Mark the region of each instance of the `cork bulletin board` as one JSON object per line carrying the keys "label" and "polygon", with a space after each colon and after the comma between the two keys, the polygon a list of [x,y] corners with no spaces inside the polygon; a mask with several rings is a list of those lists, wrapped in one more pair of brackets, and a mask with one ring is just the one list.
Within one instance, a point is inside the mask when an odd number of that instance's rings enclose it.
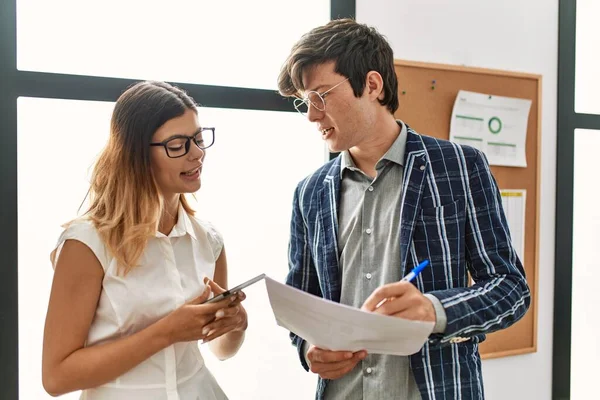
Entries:
{"label": "cork bulletin board", "polygon": [[530,309],[522,319],[508,329],[489,334],[479,348],[483,359],[535,352],[537,348],[537,298],[538,276],[539,226],[540,145],[541,76],[529,74],[458,66],[395,60],[395,68],[399,83],[398,87],[400,106],[395,116],[404,121],[419,133],[444,139],[449,138],[452,111],[458,91],[463,90],[493,95],[528,99],[532,101],[527,127],[526,150],[527,167],[490,166],[500,189],[523,189],[527,190],[525,209],[525,221],[524,266],[532,297]]}

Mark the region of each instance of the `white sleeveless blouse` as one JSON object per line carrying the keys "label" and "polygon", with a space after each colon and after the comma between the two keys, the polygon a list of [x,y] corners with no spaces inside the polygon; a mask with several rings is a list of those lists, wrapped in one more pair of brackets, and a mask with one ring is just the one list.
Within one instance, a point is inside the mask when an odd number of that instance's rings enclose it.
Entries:
{"label": "white sleeveless blouse", "polygon": [[[214,275],[215,263],[223,247],[222,237],[210,223],[189,216],[180,205],[177,223],[167,237],[158,231],[149,241],[138,266],[132,270],[124,277],[118,275],[116,261],[108,252],[92,223],[84,220],[74,222],[63,232],[58,241],[56,258],[65,241],[70,239],[82,242],[93,251],[105,271],[98,306],[87,337],[86,346],[109,342],[135,333],[150,325],[185,303],[201,294],[204,289],[203,277],[207,276],[212,279]],[[205,365],[197,341],[177,343],[160,351],[115,380],[93,389],[83,390],[80,400],[140,400],[144,399],[171,400],[220,400],[228,399]]]}

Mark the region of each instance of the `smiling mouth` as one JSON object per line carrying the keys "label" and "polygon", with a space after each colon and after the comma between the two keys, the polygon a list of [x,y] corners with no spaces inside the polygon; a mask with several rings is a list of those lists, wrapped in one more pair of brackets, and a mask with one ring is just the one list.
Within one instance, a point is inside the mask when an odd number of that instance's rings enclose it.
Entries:
{"label": "smiling mouth", "polygon": [[325,135],[330,132],[333,128],[334,127],[329,127],[331,128],[322,129],[321,131],[323,135]]}
{"label": "smiling mouth", "polygon": [[181,175],[191,176],[195,174],[199,171],[200,167],[197,167],[192,170],[186,172],[182,172]]}

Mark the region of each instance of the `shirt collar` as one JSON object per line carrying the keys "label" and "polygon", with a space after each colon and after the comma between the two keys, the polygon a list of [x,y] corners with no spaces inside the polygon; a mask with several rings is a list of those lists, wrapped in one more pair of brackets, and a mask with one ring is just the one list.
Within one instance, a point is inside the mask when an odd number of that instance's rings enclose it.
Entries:
{"label": "shirt collar", "polygon": [[399,165],[404,166],[404,162],[405,150],[407,138],[407,129],[406,124],[399,120],[396,122],[401,126],[401,130],[399,135],[392,145],[384,155],[382,158],[393,162]]}
{"label": "shirt collar", "polygon": [[[378,164],[383,160],[388,160],[404,167],[404,160],[407,137],[407,125],[400,120],[395,121],[400,125],[401,129],[400,133],[389,149],[382,157]],[[345,168],[351,169],[355,169],[357,168],[348,150],[346,150],[341,153],[340,172],[343,173]]]}
{"label": "shirt collar", "polygon": [[181,237],[189,234],[192,238],[196,239],[195,232],[189,216],[183,207],[183,206],[180,202],[178,210],[177,222],[169,234],[170,235],[165,235],[157,231],[156,234],[157,237],[167,237],[171,238],[176,237]]}

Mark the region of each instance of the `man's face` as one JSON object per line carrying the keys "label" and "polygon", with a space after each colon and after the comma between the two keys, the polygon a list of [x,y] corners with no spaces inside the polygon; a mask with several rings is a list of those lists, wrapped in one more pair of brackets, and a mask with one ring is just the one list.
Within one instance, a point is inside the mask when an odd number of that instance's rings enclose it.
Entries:
{"label": "man's face", "polygon": [[325,103],[324,111],[315,107],[309,104],[307,116],[310,121],[315,123],[318,130],[332,152],[340,152],[361,144],[367,136],[375,116],[373,102],[364,94],[359,98],[355,97],[349,81],[345,77],[334,72],[335,62],[330,62],[314,66],[306,69],[303,74],[303,83],[306,90],[305,94],[310,91],[314,91],[320,94],[327,92],[323,98]]}

